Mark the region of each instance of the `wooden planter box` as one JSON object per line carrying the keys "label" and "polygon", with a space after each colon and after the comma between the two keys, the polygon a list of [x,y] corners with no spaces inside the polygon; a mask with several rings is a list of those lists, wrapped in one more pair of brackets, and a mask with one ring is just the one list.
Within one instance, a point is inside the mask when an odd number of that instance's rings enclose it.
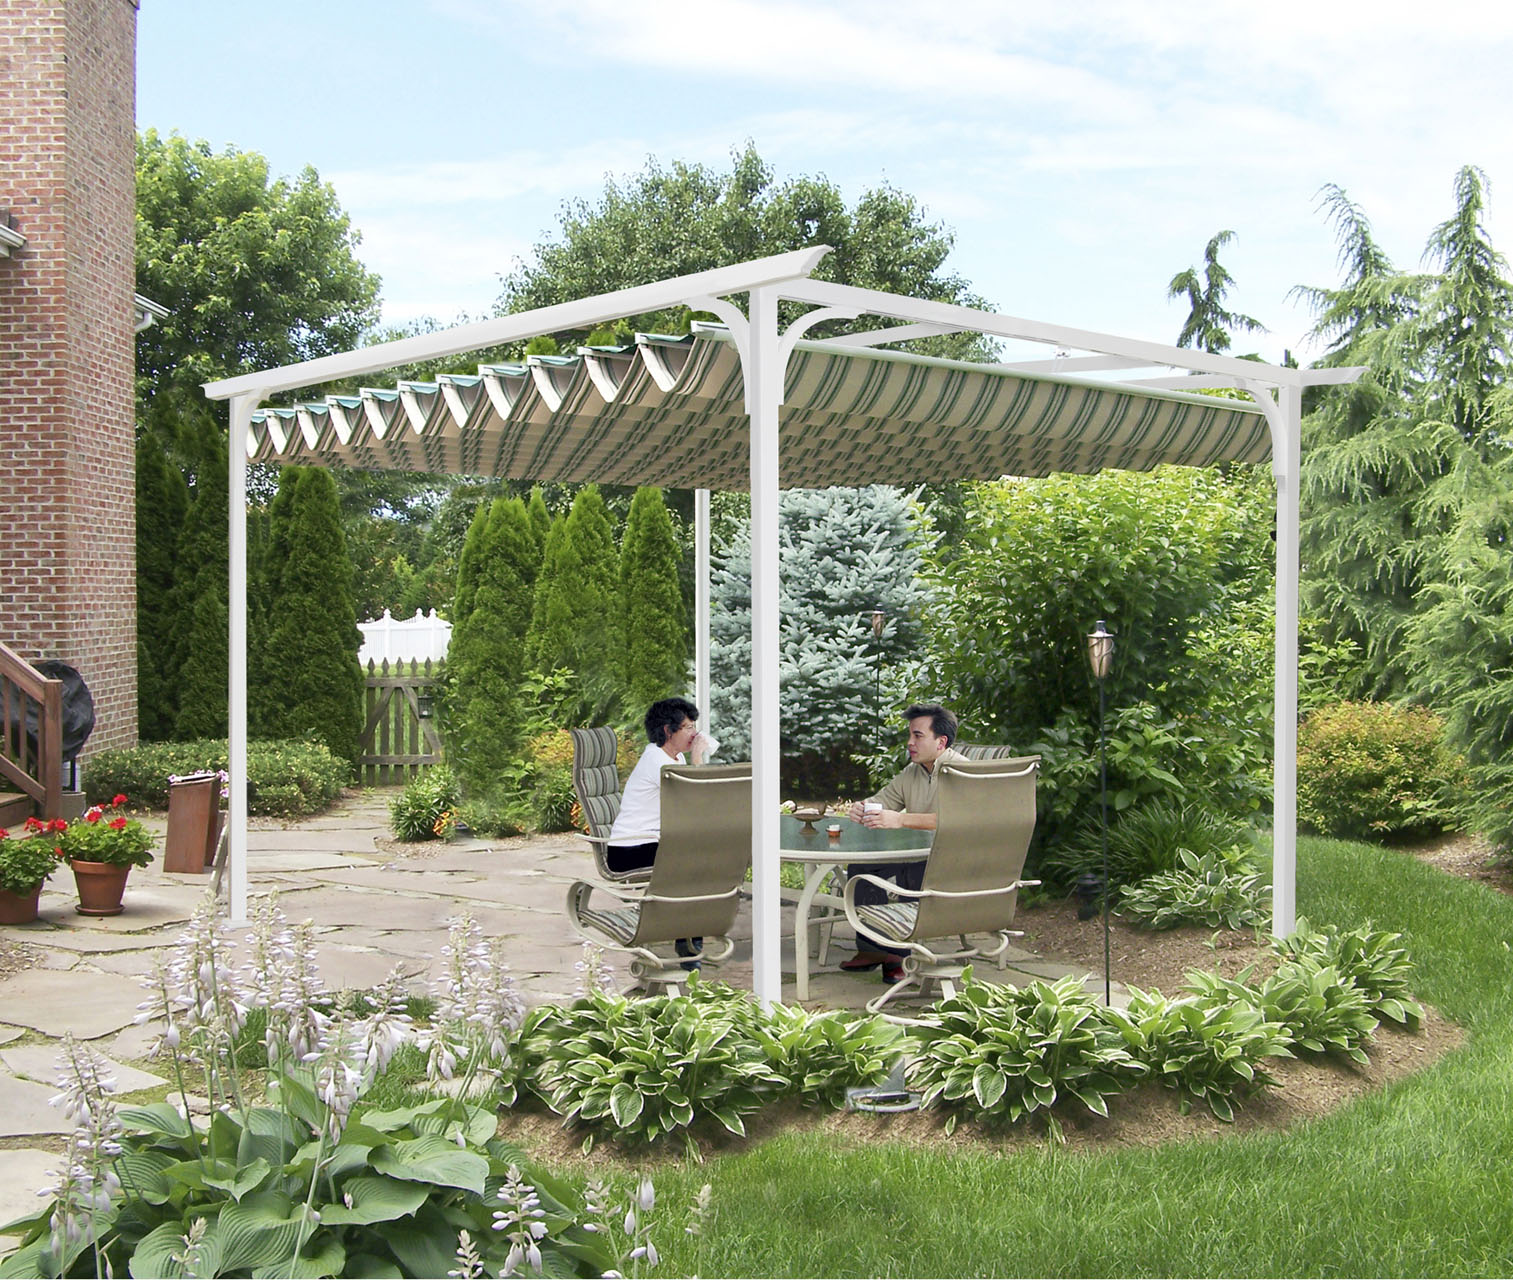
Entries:
{"label": "wooden planter box", "polygon": [[164,850],[164,872],[202,875],[214,859],[220,831],[220,781],[216,774],[208,773],[183,778],[170,784],[168,819]]}

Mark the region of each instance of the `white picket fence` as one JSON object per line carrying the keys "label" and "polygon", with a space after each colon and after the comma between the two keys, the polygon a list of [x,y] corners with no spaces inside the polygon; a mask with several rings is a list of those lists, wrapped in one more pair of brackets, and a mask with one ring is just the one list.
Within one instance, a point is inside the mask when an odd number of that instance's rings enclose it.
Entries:
{"label": "white picket fence", "polygon": [[433,608],[427,615],[417,611],[412,619],[394,619],[387,608],[380,619],[358,623],[363,636],[363,643],[358,655],[360,663],[395,661],[440,661],[446,657],[453,625],[438,616]]}

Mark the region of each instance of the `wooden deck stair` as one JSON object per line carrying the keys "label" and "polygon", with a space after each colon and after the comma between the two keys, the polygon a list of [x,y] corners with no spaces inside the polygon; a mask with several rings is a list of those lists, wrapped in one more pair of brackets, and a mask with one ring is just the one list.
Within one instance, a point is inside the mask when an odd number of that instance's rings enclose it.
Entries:
{"label": "wooden deck stair", "polygon": [[0,829],[14,830],[22,825],[27,817],[36,815],[35,805],[31,797],[23,793],[0,791]]}

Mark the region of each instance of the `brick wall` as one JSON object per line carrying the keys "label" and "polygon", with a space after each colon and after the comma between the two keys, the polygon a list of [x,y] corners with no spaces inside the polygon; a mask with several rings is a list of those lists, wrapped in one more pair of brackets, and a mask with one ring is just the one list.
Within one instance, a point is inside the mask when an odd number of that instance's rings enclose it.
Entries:
{"label": "brick wall", "polygon": [[79,668],[95,699],[97,725],[88,750],[136,742],[135,568],[133,383],[135,2],[131,0],[5,0],[0,6],[0,208],[28,243],[0,263],[0,638],[27,657],[61,659]]}

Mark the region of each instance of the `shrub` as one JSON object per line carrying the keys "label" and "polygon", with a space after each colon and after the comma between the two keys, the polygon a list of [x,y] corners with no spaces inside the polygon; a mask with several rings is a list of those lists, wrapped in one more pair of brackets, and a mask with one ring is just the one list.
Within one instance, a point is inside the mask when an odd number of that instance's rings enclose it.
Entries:
{"label": "shrub", "polygon": [[[1241,856],[1246,846],[1246,829],[1243,824],[1197,801],[1168,796],[1152,798],[1111,821],[1108,833],[1108,862],[1110,887],[1129,885],[1156,874],[1176,871],[1181,865],[1181,854],[1184,850],[1200,858],[1211,853],[1230,858]],[[1100,816],[1094,812],[1072,838],[1044,852],[1036,867],[1042,877],[1068,887],[1083,872],[1102,873],[1102,832]]]}
{"label": "shrub", "polygon": [[1286,938],[1273,940],[1272,948],[1279,956],[1294,960],[1310,957],[1334,967],[1343,978],[1362,990],[1370,1013],[1386,1016],[1403,1025],[1415,1025],[1422,1019],[1422,1008],[1410,995],[1408,984],[1414,966],[1401,934],[1373,930],[1369,923],[1348,932],[1328,925],[1322,931],[1313,930],[1306,918],[1298,917],[1295,933]]}
{"label": "shrub", "polygon": [[448,824],[449,816],[454,826],[460,799],[458,784],[451,770],[445,764],[429,768],[412,780],[390,804],[391,829],[396,839],[403,841],[423,841],[441,837]]}
{"label": "shrub", "polygon": [[[312,815],[330,806],[350,779],[350,766],[320,744],[294,740],[253,741],[248,744],[248,809],[252,815],[286,817]],[[203,739],[183,742],[143,744],[133,748],[104,750],[90,759],[85,775],[86,796],[91,803],[104,803],[120,792],[132,796],[135,802],[149,808],[167,808],[169,777],[228,768],[227,742],[223,739]]]}
{"label": "shrub", "polygon": [[1107,1009],[1103,1016],[1122,1034],[1127,1048],[1164,1087],[1182,1090],[1181,1111],[1186,1115],[1194,1099],[1206,1102],[1214,1117],[1226,1122],[1233,1120],[1233,1101],[1277,1082],[1260,1067],[1266,1057],[1291,1056],[1283,1025],[1269,1021],[1250,1001],[1226,994],[1221,998],[1173,998],[1131,987],[1126,1009]]}
{"label": "shrub", "polygon": [[535,735],[527,745],[529,772],[525,789],[525,812],[531,829],[544,832],[573,830],[572,813],[576,798],[572,780],[573,747],[570,733],[565,729],[554,729]]}
{"label": "shrub", "polygon": [[1174,871],[1151,876],[1120,891],[1117,913],[1154,930],[1173,928],[1182,923],[1197,923],[1233,929],[1264,925],[1269,915],[1270,889],[1248,863],[1213,852],[1199,857],[1183,849],[1179,855],[1182,866]]}
{"label": "shrub", "polygon": [[919,1053],[909,1068],[909,1083],[923,1092],[924,1105],[945,1104],[952,1108],[948,1133],[962,1113],[1011,1122],[1036,1111],[1043,1111],[1052,1136],[1061,1137],[1060,1124],[1049,1111],[1065,1094],[1076,1098],[1093,1113],[1107,1117],[1107,1098],[1125,1090],[1147,1070],[1129,1053],[1119,1032],[1099,1016],[1099,1008],[1074,975],[1049,983],[1037,981],[1022,989],[972,982],[970,972],[957,996],[938,1002],[911,1032]]}
{"label": "shrub", "polygon": [[1298,740],[1297,798],[1299,822],[1321,833],[1352,838],[1417,835],[1450,827],[1464,789],[1465,763],[1445,746],[1443,721],[1426,707],[1399,708],[1386,703],[1342,702],[1311,712],[1299,727]]}

